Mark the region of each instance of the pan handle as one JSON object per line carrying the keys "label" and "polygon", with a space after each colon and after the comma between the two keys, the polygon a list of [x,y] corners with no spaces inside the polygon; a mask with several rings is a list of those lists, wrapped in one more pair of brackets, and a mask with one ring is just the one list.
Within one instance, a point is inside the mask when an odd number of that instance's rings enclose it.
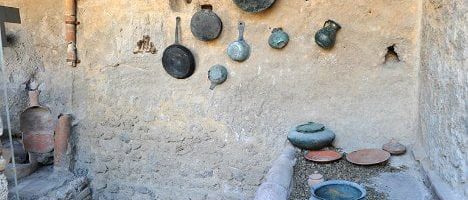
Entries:
{"label": "pan handle", "polygon": [[176,25],[175,40],[175,44],[179,44],[179,35],[180,23],[181,19],[178,15],[176,18]]}
{"label": "pan handle", "polygon": [[239,41],[244,40],[244,35],[245,23],[241,21],[240,21],[238,26],[239,32],[239,37],[238,39]]}

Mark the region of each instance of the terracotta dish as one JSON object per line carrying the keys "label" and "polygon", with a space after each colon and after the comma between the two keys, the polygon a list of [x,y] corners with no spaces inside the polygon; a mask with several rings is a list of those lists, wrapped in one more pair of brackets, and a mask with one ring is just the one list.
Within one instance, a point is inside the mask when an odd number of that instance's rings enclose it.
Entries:
{"label": "terracotta dish", "polygon": [[374,165],[382,163],[387,161],[390,157],[390,153],[380,149],[362,149],[364,150],[360,150],[352,152],[348,154],[347,153],[346,159],[350,162],[357,165]]}
{"label": "terracotta dish", "polygon": [[305,159],[311,161],[321,163],[325,163],[332,162],[338,160],[342,158],[342,154],[341,154],[338,152],[330,150],[324,150],[320,151],[310,151],[305,155]]}

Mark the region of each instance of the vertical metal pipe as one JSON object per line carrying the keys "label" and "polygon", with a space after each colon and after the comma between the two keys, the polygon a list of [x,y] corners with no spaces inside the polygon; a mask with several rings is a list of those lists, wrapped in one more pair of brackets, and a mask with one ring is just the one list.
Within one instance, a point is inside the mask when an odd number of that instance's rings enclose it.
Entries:
{"label": "vertical metal pipe", "polygon": [[75,0],[65,0],[65,26],[66,31],[65,36],[65,40],[67,44],[67,63],[75,68],[78,62],[76,43],[76,29],[78,24],[79,24],[77,20],[77,1]]}
{"label": "vertical metal pipe", "polygon": [[9,103],[7,84],[7,80],[6,67],[4,66],[3,51],[3,46],[1,38],[2,38],[2,32],[0,29],[0,68],[2,75],[3,80],[2,81],[4,102],[5,106],[7,122],[9,141],[10,139],[10,145],[12,157],[12,161],[14,177],[15,192],[16,198],[17,199],[19,200],[18,183],[17,177],[16,164],[14,150],[12,135],[11,126]]}
{"label": "vertical metal pipe", "polygon": [[68,144],[71,132],[71,115],[67,114],[61,114],[59,117],[55,132],[54,156],[54,168],[57,169],[64,169],[68,170],[68,165],[69,159],[66,154],[67,154]]}

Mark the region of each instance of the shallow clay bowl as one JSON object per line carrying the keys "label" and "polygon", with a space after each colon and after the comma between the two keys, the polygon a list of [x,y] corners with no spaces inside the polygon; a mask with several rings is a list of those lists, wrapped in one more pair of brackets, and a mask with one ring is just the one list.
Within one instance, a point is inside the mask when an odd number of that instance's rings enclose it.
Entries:
{"label": "shallow clay bowl", "polygon": [[304,156],[306,160],[307,160],[319,163],[327,163],[332,162],[338,160],[342,158],[342,154],[338,152],[330,150],[322,150],[320,151],[310,151]]}
{"label": "shallow clay bowl", "polygon": [[362,149],[364,150],[360,150],[352,152],[348,154],[347,153],[346,159],[350,162],[357,165],[374,165],[386,162],[390,157],[390,153],[380,149]]}

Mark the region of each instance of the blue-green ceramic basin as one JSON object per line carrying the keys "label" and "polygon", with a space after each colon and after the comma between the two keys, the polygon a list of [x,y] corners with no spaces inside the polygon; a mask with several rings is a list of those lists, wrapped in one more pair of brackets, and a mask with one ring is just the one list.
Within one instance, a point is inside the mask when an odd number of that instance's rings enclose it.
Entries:
{"label": "blue-green ceramic basin", "polygon": [[356,183],[342,180],[330,180],[313,186],[311,189],[311,196],[310,200],[363,200],[366,195],[366,190],[360,185]]}

